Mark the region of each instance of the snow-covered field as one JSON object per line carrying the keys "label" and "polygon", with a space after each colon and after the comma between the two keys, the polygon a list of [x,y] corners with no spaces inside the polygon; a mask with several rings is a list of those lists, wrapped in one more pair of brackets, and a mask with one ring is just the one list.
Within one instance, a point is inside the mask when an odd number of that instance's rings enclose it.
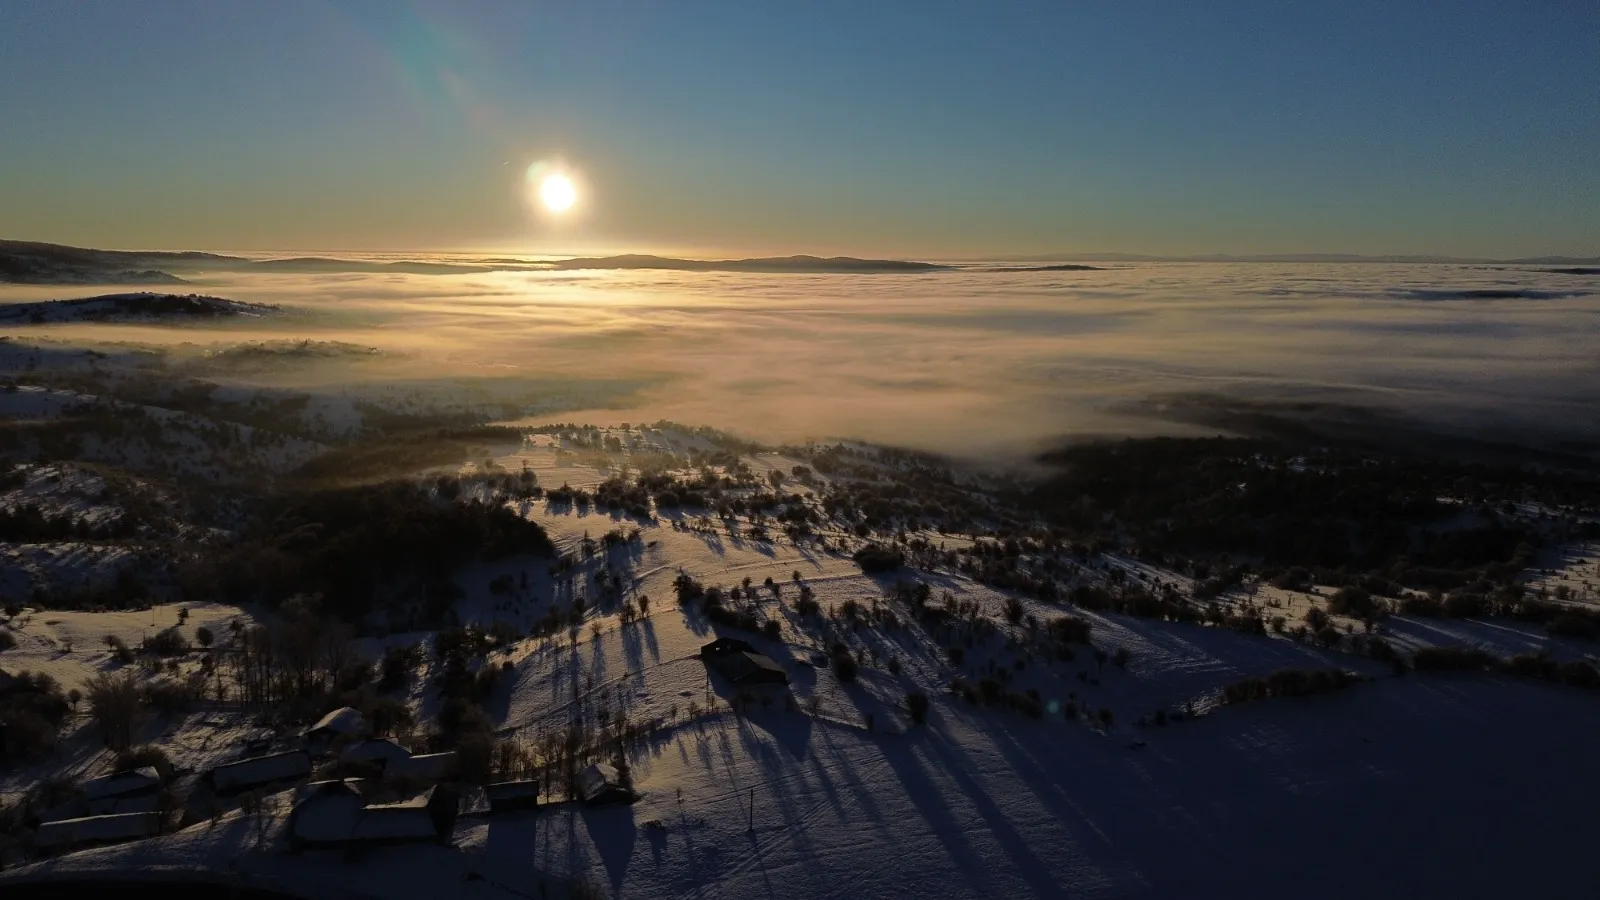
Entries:
{"label": "snow-covered field", "polygon": [[[259,814],[236,813],[134,844],[84,851],[30,865],[22,875],[128,871],[239,873],[288,885],[334,886],[365,896],[557,897],[570,876],[614,897],[1418,897],[1592,897],[1593,798],[1600,795],[1600,721],[1591,692],[1499,674],[1392,674],[1385,663],[1285,636],[1071,610],[1091,624],[1093,644],[1062,660],[1036,651],[1025,617],[1047,622],[1064,609],[1024,597],[1021,621],[1006,622],[1007,594],[952,570],[866,575],[840,545],[751,537],[746,526],[663,510],[652,520],[541,499],[511,501],[579,562],[567,574],[534,557],[479,564],[460,574],[462,623],[510,626],[520,637],[478,663],[508,667],[485,706],[500,739],[534,746],[575,719],[608,710],[657,727],[629,759],[637,804],[597,809],[550,801],[538,812],[461,818],[450,848],[432,846],[284,855],[280,839],[290,795],[276,795]],[[103,637],[114,633],[132,647],[151,632],[180,623],[178,606],[112,613],[28,611],[10,623],[19,645],[0,655],[0,666],[46,672],[70,687],[115,666]],[[1546,650],[1559,659],[1593,658],[1594,643],[1549,637],[1537,624],[1392,616],[1378,632],[1405,653],[1426,646],[1482,646],[1501,656]],[[253,727],[245,714],[219,707],[153,725],[143,737],[193,771],[236,757]],[[594,488],[611,473],[543,434],[496,451],[495,472],[533,471],[542,487]],[[1334,694],[1217,706],[1223,686],[1285,668],[1344,668],[1368,679]],[[711,676],[694,654],[719,633],[742,636],[786,668],[791,684],[742,692]],[[684,574],[708,586],[748,589],[756,616],[778,624],[775,638],[722,629],[675,602],[673,581]],[[917,576],[940,602],[969,606],[985,627],[938,636],[889,596],[898,578]],[[952,677],[974,682],[1001,674],[1008,689],[1034,689],[1048,711],[1041,718],[969,702],[948,688]],[[1256,584],[1239,592],[1296,624],[1332,591],[1302,593]],[[1186,577],[1118,556],[1101,556],[1083,575],[1191,585]],[[1579,548],[1559,571],[1529,573],[1535,586],[1592,582],[1595,548]],[[184,631],[255,621],[247,611],[219,604],[189,605]],[[106,764],[86,722],[62,746],[85,776]],[[584,624],[546,637],[525,636],[552,606],[567,609],[585,599]],[[438,705],[426,662],[404,695],[424,721]],[[862,663],[859,678],[842,681],[825,661],[832,644],[846,644]],[[792,470],[800,459],[761,453],[746,460],[757,476]],[[902,626],[852,625],[846,609],[895,611]],[[414,632],[365,639],[367,653],[430,637]],[[931,698],[927,724],[912,722],[906,697],[916,691]],[[822,607],[821,617],[795,611],[802,586]],[[583,546],[615,530],[625,538],[586,557]],[[41,775],[36,768],[2,782],[14,794]],[[1155,712],[1199,713],[1157,726]],[[616,575],[617,591],[602,588],[598,573]],[[949,650],[968,636],[960,662]]]}

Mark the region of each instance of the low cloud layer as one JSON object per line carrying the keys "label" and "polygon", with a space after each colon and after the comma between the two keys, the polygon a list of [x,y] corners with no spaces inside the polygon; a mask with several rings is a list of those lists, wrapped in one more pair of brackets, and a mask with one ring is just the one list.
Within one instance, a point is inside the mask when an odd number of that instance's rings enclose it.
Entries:
{"label": "low cloud layer", "polygon": [[[1568,275],[1508,267],[1274,264],[1144,264],[1089,272],[934,272],[919,274],[827,275],[600,271],[593,272],[237,274],[192,278],[196,290],[237,300],[281,304],[291,312],[278,320],[180,329],[44,326],[32,330],[56,338],[198,344],[309,338],[378,347],[386,363],[349,368],[318,366],[296,374],[304,386],[336,389],[354,379],[487,379],[547,385],[557,395],[563,382],[625,384],[601,409],[584,409],[582,397],[552,398],[546,409],[573,407],[552,418],[577,421],[671,419],[720,427],[767,440],[852,437],[950,452],[1023,454],[1066,435],[1216,431],[1176,409],[1186,396],[1225,397],[1254,402],[1319,402],[1371,408],[1425,425],[1514,437],[1599,437],[1600,357],[1592,346],[1600,327],[1600,294]],[[0,301],[76,296],[62,288],[8,288]]]}

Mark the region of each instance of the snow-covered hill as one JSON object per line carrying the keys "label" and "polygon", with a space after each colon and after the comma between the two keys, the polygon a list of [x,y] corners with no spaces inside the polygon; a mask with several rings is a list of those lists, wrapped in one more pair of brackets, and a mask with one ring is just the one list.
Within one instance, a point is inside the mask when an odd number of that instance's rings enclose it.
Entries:
{"label": "snow-covered hill", "polygon": [[76,322],[167,323],[223,317],[265,317],[280,314],[280,307],[196,294],[173,294],[149,292],[134,292],[65,300],[0,304],[0,323],[25,324],[55,324]]}

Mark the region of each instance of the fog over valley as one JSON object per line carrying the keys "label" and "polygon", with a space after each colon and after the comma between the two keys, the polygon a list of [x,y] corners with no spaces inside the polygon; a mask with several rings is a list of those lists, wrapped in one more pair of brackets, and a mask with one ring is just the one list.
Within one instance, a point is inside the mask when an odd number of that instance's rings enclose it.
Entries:
{"label": "fog over valley", "polygon": [[[1231,431],[1239,409],[1266,409],[1283,416],[1369,415],[1511,442],[1594,439],[1600,426],[1591,413],[1600,397],[1600,364],[1591,339],[1600,324],[1600,283],[1591,275],[1520,266],[1474,265],[1142,262],[1082,271],[1000,271],[978,266],[914,273],[768,273],[601,269],[420,274],[364,271],[275,274],[197,270],[183,273],[187,285],[156,288],[279,307],[273,315],[186,317],[176,329],[78,314],[10,318],[12,345],[144,348],[207,359],[235,345],[312,340],[362,351],[303,354],[291,365],[195,365],[193,374],[213,382],[263,384],[327,395],[479,391],[501,404],[483,417],[521,422],[683,420],[770,442],[852,438],[961,455],[1024,457],[1064,437]],[[122,287],[0,284],[0,301],[9,305],[103,295]]]}

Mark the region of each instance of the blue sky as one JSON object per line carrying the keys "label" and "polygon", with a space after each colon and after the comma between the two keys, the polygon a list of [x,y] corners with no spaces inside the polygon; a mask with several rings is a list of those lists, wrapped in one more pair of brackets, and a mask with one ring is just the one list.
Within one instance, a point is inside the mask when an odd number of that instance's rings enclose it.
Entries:
{"label": "blue sky", "polygon": [[[512,2],[157,0],[139,3],[0,2],[0,236],[103,246],[241,249],[663,249],[935,255],[1086,250],[1165,253],[1396,252],[1498,255],[1600,254],[1600,4],[1592,0],[1328,2],[805,2]],[[581,178],[578,214],[556,223],[530,209],[521,186],[527,164],[558,159]]]}

